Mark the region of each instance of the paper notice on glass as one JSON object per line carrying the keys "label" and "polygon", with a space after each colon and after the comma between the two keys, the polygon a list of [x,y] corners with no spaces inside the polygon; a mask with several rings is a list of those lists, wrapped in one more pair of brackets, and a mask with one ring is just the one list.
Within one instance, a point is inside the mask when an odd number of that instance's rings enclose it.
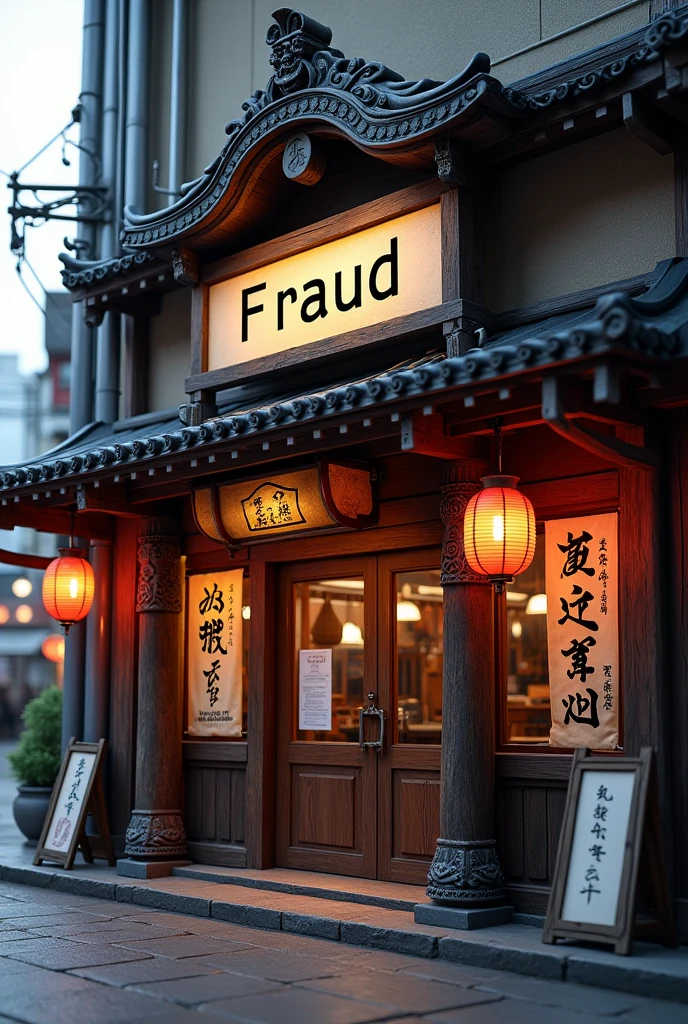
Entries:
{"label": "paper notice on glass", "polygon": [[332,731],[332,649],[299,650],[299,730]]}

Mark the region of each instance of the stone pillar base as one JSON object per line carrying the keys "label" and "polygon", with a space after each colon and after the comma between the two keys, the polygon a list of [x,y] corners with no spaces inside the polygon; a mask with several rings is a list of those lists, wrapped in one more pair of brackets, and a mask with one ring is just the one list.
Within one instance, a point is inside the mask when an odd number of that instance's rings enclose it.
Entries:
{"label": "stone pillar base", "polygon": [[185,831],[180,810],[142,810],[134,809],[126,832],[125,853],[128,857],[148,861],[183,859],[188,856]]}
{"label": "stone pillar base", "polygon": [[176,868],[189,866],[192,862],[188,860],[161,860],[153,861],[135,860],[131,858],[119,858],[117,862],[116,870],[118,875],[125,877],[143,879],[150,879],[171,876]]}
{"label": "stone pillar base", "polygon": [[416,924],[427,924],[438,927],[447,927],[460,930],[472,930],[512,923],[514,908],[506,905],[473,907],[440,906],[435,903],[416,904],[414,911],[414,920]]}
{"label": "stone pillar base", "polygon": [[438,904],[453,906],[472,906],[502,902],[506,897],[503,874],[500,865],[494,840],[482,840],[470,841],[441,839],[437,840],[437,847],[428,875],[427,895]]}

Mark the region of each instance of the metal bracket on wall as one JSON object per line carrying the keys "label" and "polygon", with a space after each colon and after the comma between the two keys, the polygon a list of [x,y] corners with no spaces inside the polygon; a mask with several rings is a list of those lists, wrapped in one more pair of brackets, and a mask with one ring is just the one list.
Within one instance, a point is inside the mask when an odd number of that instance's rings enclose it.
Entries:
{"label": "metal bracket on wall", "polygon": [[559,381],[554,376],[544,378],[542,384],[542,415],[545,422],[557,433],[579,447],[595,454],[615,464],[634,469],[655,470],[659,469],[659,459],[656,453],[645,447],[636,446],[611,435],[602,435],[587,427],[574,423],[564,409],[558,389]]}

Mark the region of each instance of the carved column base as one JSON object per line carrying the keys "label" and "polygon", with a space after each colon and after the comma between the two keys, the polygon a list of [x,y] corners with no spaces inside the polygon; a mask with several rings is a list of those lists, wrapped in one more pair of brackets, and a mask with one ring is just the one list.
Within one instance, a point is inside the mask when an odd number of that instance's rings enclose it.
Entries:
{"label": "carved column base", "polygon": [[505,900],[506,894],[503,873],[500,865],[494,840],[470,841],[438,839],[436,851],[428,875],[427,895],[436,902],[445,905],[462,905],[473,906]]}
{"label": "carved column base", "polygon": [[187,856],[186,835],[180,810],[157,810],[147,811],[134,809],[126,834],[125,854],[130,857],[146,859],[165,859],[178,858]]}

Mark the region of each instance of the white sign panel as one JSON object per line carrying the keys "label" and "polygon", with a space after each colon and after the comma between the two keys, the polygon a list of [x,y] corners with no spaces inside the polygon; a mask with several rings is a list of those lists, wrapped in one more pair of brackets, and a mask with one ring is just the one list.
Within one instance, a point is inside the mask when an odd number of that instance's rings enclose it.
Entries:
{"label": "white sign panel", "polygon": [[93,753],[72,751],[55,806],[46,839],[43,845],[43,850],[61,853],[65,853],[69,848],[80,812],[84,795],[88,790],[88,784],[96,763],[97,755]]}
{"label": "white sign panel", "polygon": [[636,775],[633,771],[584,770],[582,776],[561,917],[565,921],[611,926],[615,925],[629,827],[631,806]]}
{"label": "white sign panel", "polygon": [[322,649],[320,650],[299,650],[299,730],[332,731],[332,649]]}
{"label": "white sign panel", "polygon": [[242,603],[243,569],[190,576],[188,586],[187,666],[188,688],[188,733],[194,736],[240,737],[242,729]]}
{"label": "white sign panel", "polygon": [[214,284],[209,288],[208,370],[231,366],[383,322],[442,304],[440,204],[433,205]]}
{"label": "white sign panel", "polygon": [[587,747],[593,749],[616,749],[618,741],[619,684],[618,595],[618,514],[608,513],[546,522],[546,579],[548,652],[552,724],[549,745],[560,747]]}

